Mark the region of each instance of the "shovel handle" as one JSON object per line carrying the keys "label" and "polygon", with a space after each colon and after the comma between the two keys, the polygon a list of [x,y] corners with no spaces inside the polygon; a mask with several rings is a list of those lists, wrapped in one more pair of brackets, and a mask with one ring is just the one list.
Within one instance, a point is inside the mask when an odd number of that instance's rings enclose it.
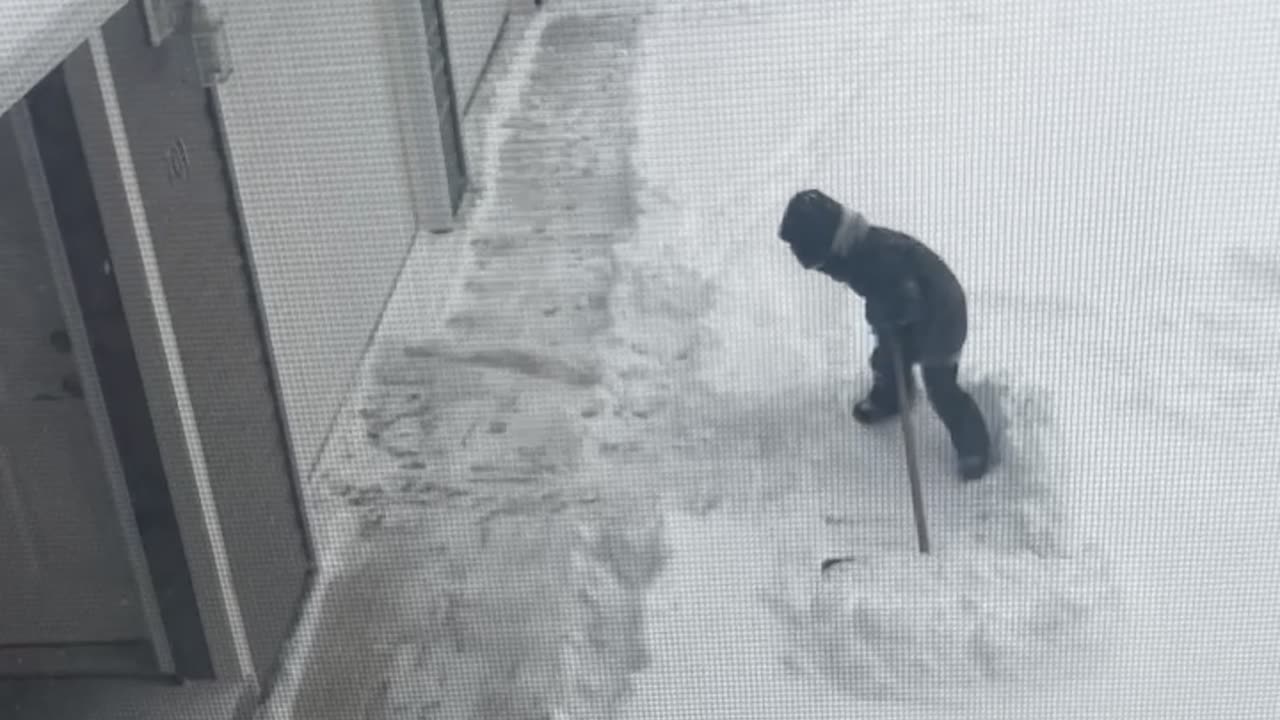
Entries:
{"label": "shovel handle", "polygon": [[899,339],[896,333],[891,332],[884,335],[884,339],[889,347],[895,369],[895,381],[899,402],[899,413],[906,457],[907,467],[910,484],[914,519],[919,550],[920,554],[929,554],[931,550],[927,529],[915,438],[908,411],[909,397],[907,387],[908,378],[911,368],[904,360]]}

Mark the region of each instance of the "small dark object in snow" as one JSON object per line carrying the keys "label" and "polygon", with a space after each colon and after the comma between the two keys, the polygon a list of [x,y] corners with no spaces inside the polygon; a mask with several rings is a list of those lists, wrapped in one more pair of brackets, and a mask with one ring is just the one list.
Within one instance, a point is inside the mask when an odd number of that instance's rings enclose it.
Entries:
{"label": "small dark object in snow", "polygon": [[828,558],[822,561],[820,568],[820,572],[824,573],[829,569],[834,566],[841,563],[854,561],[854,558],[846,557],[836,557],[832,558]]}
{"label": "small dark object in snow", "polygon": [[[986,472],[992,447],[986,422],[971,395],[958,386],[958,360],[967,336],[967,301],[962,286],[945,262],[921,241],[905,233],[871,224],[859,214],[818,190],[805,190],[791,197],[777,233],[805,269],[818,271],[845,285],[865,300],[865,317],[878,339],[869,361],[874,379],[870,393],[853,407],[853,417],[867,426],[896,417],[901,410],[896,385],[897,371],[886,340],[895,339],[908,369],[920,364],[929,401],[947,429],[961,462],[961,475],[968,480],[978,479]],[[908,403],[914,398],[914,376],[907,377]]]}

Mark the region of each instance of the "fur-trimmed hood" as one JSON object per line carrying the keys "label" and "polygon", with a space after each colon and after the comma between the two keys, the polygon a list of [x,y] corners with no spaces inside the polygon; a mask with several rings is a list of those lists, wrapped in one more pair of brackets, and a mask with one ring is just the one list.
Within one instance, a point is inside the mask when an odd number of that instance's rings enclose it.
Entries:
{"label": "fur-trimmed hood", "polygon": [[830,255],[841,257],[846,256],[852,247],[865,239],[870,229],[870,224],[862,214],[856,211],[845,209],[839,225],[831,240]]}
{"label": "fur-trimmed hood", "polygon": [[811,189],[794,194],[790,200],[783,214],[778,233],[779,237],[790,246],[798,261],[807,269],[815,269],[823,264],[834,255],[845,255],[855,243],[865,238],[871,226],[861,214],[846,209],[843,204],[819,190]]}

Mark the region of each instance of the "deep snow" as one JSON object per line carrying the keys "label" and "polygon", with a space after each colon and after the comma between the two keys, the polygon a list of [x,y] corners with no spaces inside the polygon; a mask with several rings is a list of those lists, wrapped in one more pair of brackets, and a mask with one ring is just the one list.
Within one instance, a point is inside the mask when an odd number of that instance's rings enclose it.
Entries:
{"label": "deep snow", "polygon": [[[771,718],[800,717],[1272,718],[1280,716],[1280,614],[1275,441],[1280,364],[1274,319],[1280,312],[1280,165],[1280,9],[1268,2],[890,2],[706,0],[698,3],[655,3],[643,26],[635,167],[646,188],[637,240],[618,252],[623,278],[614,299],[618,336],[644,352],[654,397],[675,385],[671,450],[649,459],[643,475],[685,501],[664,522],[670,563],[648,595],[651,666],[638,675],[625,717]],[[807,186],[823,187],[880,223],[918,234],[949,260],[969,289],[973,318],[962,373],[1002,429],[1004,464],[979,487],[955,482],[945,436],[927,410],[916,413],[938,556],[914,559],[905,477],[895,430],[860,431],[848,419],[848,403],[864,389],[869,341],[856,297],[796,267],[773,233],[787,196]],[[869,558],[870,569],[850,567],[820,582],[816,562],[829,553],[853,551]],[[643,394],[643,383],[617,381],[618,393]],[[692,356],[692,377],[672,368]]]}

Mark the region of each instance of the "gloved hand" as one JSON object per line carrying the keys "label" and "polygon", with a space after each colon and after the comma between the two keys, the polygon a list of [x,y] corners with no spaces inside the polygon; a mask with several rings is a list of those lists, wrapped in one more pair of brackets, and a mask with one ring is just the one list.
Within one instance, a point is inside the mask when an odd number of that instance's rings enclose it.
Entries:
{"label": "gloved hand", "polygon": [[876,330],[891,330],[911,325],[920,319],[922,310],[920,294],[915,281],[908,280],[886,296],[877,298],[868,298],[865,309],[866,321]]}

